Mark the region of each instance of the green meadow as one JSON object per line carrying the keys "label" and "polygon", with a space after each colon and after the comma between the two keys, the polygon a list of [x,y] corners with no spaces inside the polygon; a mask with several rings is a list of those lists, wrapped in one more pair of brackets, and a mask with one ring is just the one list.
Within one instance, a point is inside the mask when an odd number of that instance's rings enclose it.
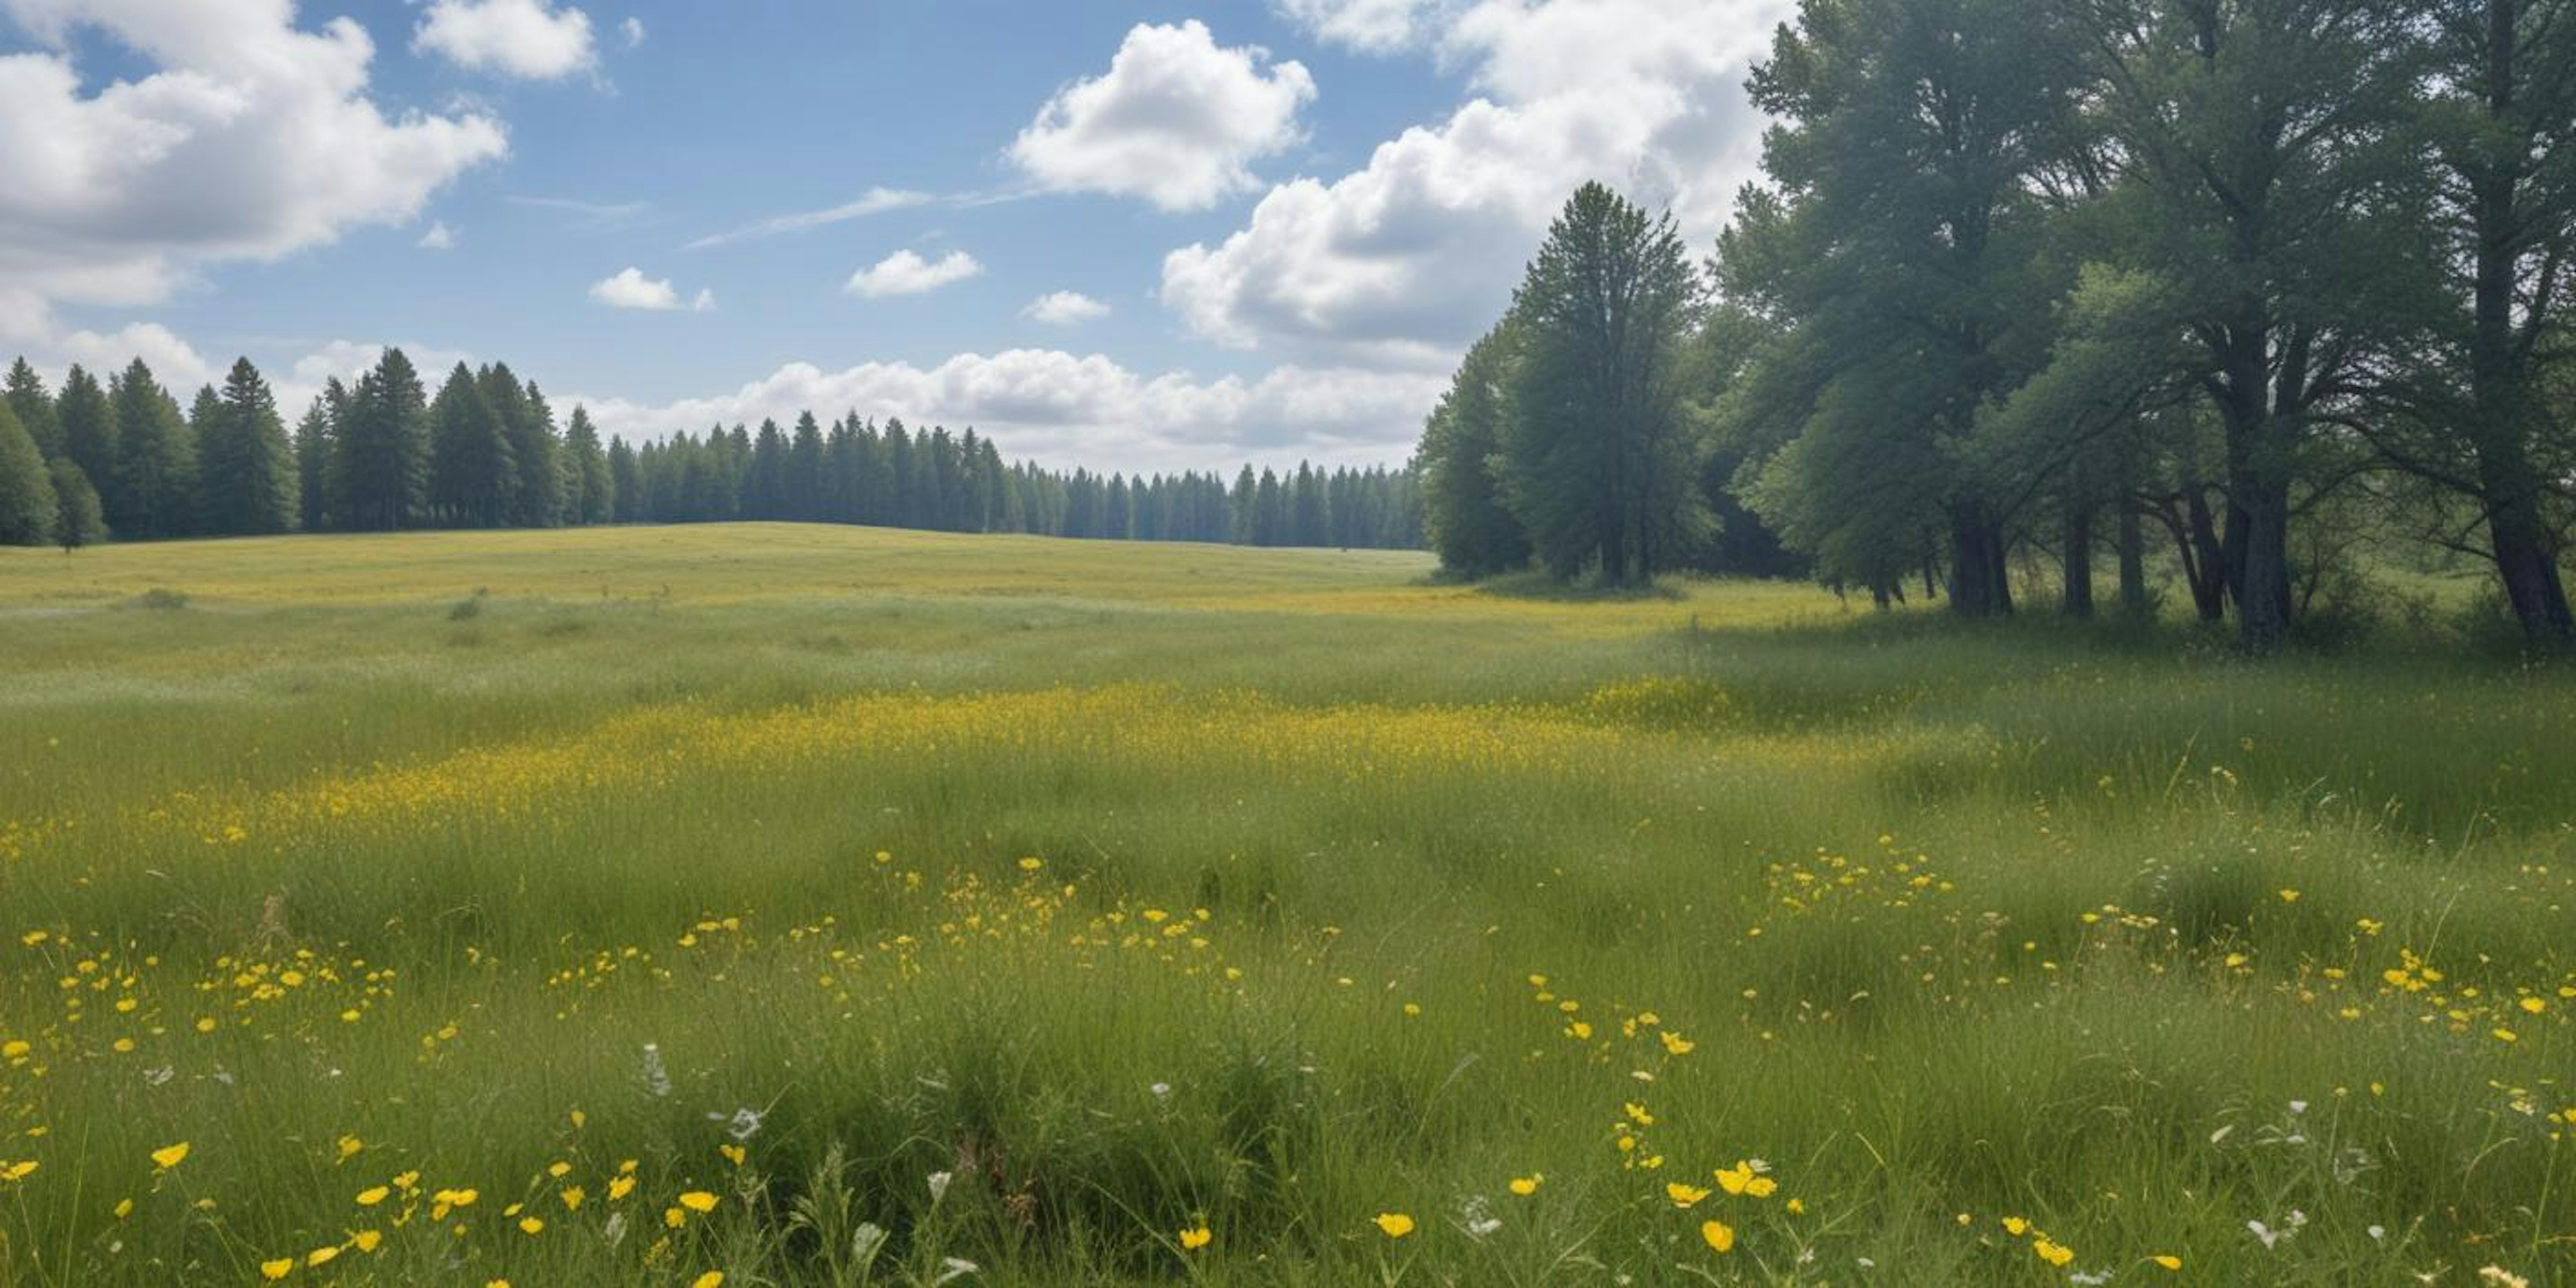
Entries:
{"label": "green meadow", "polygon": [[821,526],[715,526],[275,538],[0,553],[0,1284],[856,1285],[2458,1284],[2576,1281],[2576,689],[2562,669],[2383,645],[2254,661],[2181,628],[1971,625],[1788,584],[1683,581],[1633,598],[1437,584],[1428,556],[946,535]]}

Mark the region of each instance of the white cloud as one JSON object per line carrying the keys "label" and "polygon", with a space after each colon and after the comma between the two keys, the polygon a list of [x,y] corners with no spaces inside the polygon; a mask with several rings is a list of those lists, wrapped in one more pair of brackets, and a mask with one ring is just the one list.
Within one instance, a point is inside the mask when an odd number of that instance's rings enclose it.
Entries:
{"label": "white cloud", "polygon": [[456,234],[442,221],[434,221],[418,241],[417,246],[422,249],[440,251],[451,250],[456,244]]}
{"label": "white cloud", "polygon": [[1229,468],[1248,457],[1380,464],[1400,455],[1419,433],[1421,418],[1447,381],[1437,375],[1284,367],[1251,381],[1236,376],[1204,381],[1179,372],[1146,377],[1103,356],[1024,348],[987,355],[961,354],[929,368],[905,363],[869,363],[836,371],[796,362],[728,394],[650,406],[616,398],[582,398],[605,432],[635,441],[768,418],[789,422],[800,410],[831,418],[848,412],[991,434],[1007,455],[1099,470]]}
{"label": "white cloud", "polygon": [[870,298],[926,293],[982,274],[983,266],[965,251],[953,251],[935,261],[925,259],[908,249],[895,252],[871,267],[855,272],[844,287],[849,293]]}
{"label": "white cloud", "polygon": [[826,209],[771,217],[732,230],[703,237],[686,244],[685,250],[703,249],[738,241],[803,231],[897,210],[925,205],[936,199],[930,194],[916,191],[874,187],[852,201]]}
{"label": "white cloud", "polygon": [[1487,0],[1376,5],[1318,0],[1283,6],[1325,33],[1382,47],[1410,43],[1471,67],[1477,95],[1437,125],[1413,128],[1378,147],[1364,167],[1329,181],[1303,178],[1272,188],[1244,227],[1215,245],[1193,244],[1166,257],[1161,297],[1197,333],[1231,347],[1276,349],[1302,359],[1402,366],[1444,366],[1503,310],[1522,267],[1567,196],[1585,180],[1602,179],[1649,206],[1671,206],[1694,242],[1712,238],[1758,159],[1760,122],[1740,84],[1791,0]]}
{"label": "white cloud", "polygon": [[620,30],[628,49],[640,47],[644,42],[647,34],[644,24],[637,18],[630,16],[620,22]]}
{"label": "white cloud", "polygon": [[[671,311],[683,308],[681,296],[669,279],[648,279],[640,269],[630,266],[588,288],[589,298],[613,308],[652,311]],[[690,310],[704,312],[714,308],[714,298],[711,290],[701,289],[687,305]]]}
{"label": "white cloud", "polygon": [[1105,75],[1074,82],[1047,101],[1009,149],[1012,160],[1045,188],[1140,197],[1167,211],[1202,209],[1260,184],[1247,165],[1299,143],[1298,112],[1317,94],[1311,74],[1297,61],[1269,62],[1268,52],[1257,47],[1219,48],[1205,25],[1193,19],[1176,26],[1141,24],[1129,31]]}
{"label": "white cloud", "polygon": [[[464,170],[507,153],[501,122],[475,110],[387,117],[366,94],[374,46],[358,23],[338,18],[313,31],[297,29],[289,0],[236,0],[178,5],[122,0],[0,0],[1,10],[47,48],[0,56],[0,279],[0,326],[23,333],[51,331],[50,308],[58,303],[134,306],[160,302],[202,262],[275,258],[332,240],[351,225],[410,223],[428,197]],[[97,27],[152,70],[87,92],[68,51],[72,32]]]}
{"label": "white cloud", "polygon": [[1430,33],[1440,11],[1457,7],[1458,0],[1274,0],[1273,8],[1325,40],[1368,52],[1389,52],[1421,43]]}
{"label": "white cloud", "polygon": [[1021,311],[1023,316],[1048,325],[1071,326],[1099,319],[1111,311],[1108,305],[1081,293],[1072,291],[1054,291],[1039,297]]}
{"label": "white cloud", "polygon": [[584,11],[569,6],[557,10],[551,0],[433,0],[413,36],[413,49],[439,54],[462,68],[526,79],[551,80],[594,69],[597,61],[591,21]]}
{"label": "white cloud", "polygon": [[157,380],[185,405],[195,390],[216,380],[216,368],[182,337],[158,323],[137,323],[107,334],[82,329],[60,338],[53,351],[65,364],[78,363],[104,379],[139,357],[151,369]]}

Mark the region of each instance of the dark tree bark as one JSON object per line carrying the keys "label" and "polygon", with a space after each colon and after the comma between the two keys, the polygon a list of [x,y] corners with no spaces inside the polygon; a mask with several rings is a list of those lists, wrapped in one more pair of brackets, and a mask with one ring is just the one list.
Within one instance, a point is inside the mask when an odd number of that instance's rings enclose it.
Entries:
{"label": "dark tree bark", "polygon": [[2007,546],[2001,524],[1980,504],[1963,504],[1952,508],[1951,609],[1962,617],[1983,618],[2006,616],[2013,612],[2007,561]]}
{"label": "dark tree bark", "polygon": [[[2558,566],[2557,541],[2541,514],[2541,480],[2531,461],[2526,436],[2534,413],[2530,366],[2519,329],[2538,320],[2517,318],[2517,299],[2524,258],[2545,215],[2527,208],[2527,155],[2473,147],[2460,163],[2476,241],[2469,366],[2471,441],[2488,520],[2491,547],[2509,604],[2527,639],[2535,645],[2563,645],[2576,640],[2576,627]],[[2519,102],[2518,67],[2524,44],[2519,0],[2489,0],[2485,10],[2485,116],[2510,136],[2534,131]],[[2550,292],[2543,288],[2533,302],[2545,310]]]}
{"label": "dark tree bark", "polygon": [[2074,505],[2067,516],[2064,539],[2062,612],[2069,617],[2088,620],[2095,615],[2092,555],[2096,506],[2080,502]]}
{"label": "dark tree bark", "polygon": [[2134,619],[2143,619],[2151,613],[2145,570],[2145,536],[2140,506],[2134,498],[2125,498],[2121,501],[2117,535],[2119,596],[2122,613]]}

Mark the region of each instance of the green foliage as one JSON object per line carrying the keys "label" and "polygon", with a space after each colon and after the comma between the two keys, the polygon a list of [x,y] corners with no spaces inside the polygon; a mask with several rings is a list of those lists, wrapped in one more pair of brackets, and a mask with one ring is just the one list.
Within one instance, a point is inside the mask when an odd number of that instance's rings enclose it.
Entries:
{"label": "green foliage", "polygon": [[22,355],[12,361],[4,383],[0,383],[0,398],[16,416],[42,456],[50,459],[63,454],[62,432],[53,401],[46,391],[42,380]]}
{"label": "green foliage", "polygon": [[1474,344],[1426,425],[1416,464],[1421,480],[1424,522],[1429,545],[1447,571],[1470,577],[1482,577],[1525,567],[1531,555],[1529,539],[1505,497],[1499,452],[1505,418],[1504,395],[1517,357],[1511,321],[1507,320]]}
{"label": "green foliage", "polygon": [[57,507],[55,491],[43,456],[8,404],[0,400],[0,545],[42,545],[53,537]]}
{"label": "green foliage", "polygon": [[342,523],[359,530],[390,530],[412,525],[426,517],[428,503],[429,429],[427,394],[414,367],[400,349],[388,348],[372,370],[361,376],[350,393],[346,413],[337,418],[332,493],[343,502]]}
{"label": "green foliage", "polygon": [[1514,299],[1515,358],[1507,375],[1498,452],[1505,491],[1538,561],[1561,579],[1594,572],[1611,585],[1647,580],[1658,568],[1673,566],[1706,532],[1708,516],[1696,492],[1697,446],[1681,408],[1683,379],[1677,358],[1699,315],[1701,288],[1669,215],[1655,218],[1596,182],[1579,189],[1552,226]]}
{"label": "green foliage", "polygon": [[585,407],[575,406],[569,423],[565,447],[567,459],[564,474],[567,485],[566,516],[570,522],[587,525],[606,523],[616,517],[616,478]]}
{"label": "green foliage", "polygon": [[269,386],[247,359],[240,359],[230,368],[219,402],[197,424],[202,488],[199,510],[207,532],[226,535],[253,535],[286,532],[297,526],[301,501],[297,462]]}
{"label": "green foliage", "polygon": [[[112,483],[101,486],[109,523],[118,533],[137,538],[161,538],[189,534],[197,528],[198,457],[195,434],[174,397],[162,387],[140,358],[134,359],[111,383],[109,394],[116,430]],[[81,462],[86,473],[92,468],[88,462]]]}
{"label": "green foliage", "polygon": [[517,394],[516,382],[481,378],[460,361],[450,374],[429,411],[431,430],[428,498],[434,514],[453,526],[501,526],[516,489],[515,461],[505,417],[489,398],[497,390],[506,398]]}
{"label": "green foliage", "polygon": [[51,476],[56,502],[56,518],[52,540],[67,553],[104,540],[108,534],[101,501],[94,487],[75,462],[66,457],[58,457],[51,464]]}
{"label": "green foliage", "polygon": [[69,368],[56,402],[56,419],[62,438],[61,453],[74,460],[103,493],[113,485],[118,451],[116,412],[97,380],[77,363]]}

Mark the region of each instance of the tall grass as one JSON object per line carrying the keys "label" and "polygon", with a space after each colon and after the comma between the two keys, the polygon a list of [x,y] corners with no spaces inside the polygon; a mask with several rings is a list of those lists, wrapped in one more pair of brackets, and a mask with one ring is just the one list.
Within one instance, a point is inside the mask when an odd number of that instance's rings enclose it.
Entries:
{"label": "tall grass", "polygon": [[[2544,1284],[2576,1278],[2570,820],[2576,820],[2576,692],[2555,672],[2367,652],[2259,665],[2090,634],[1870,620],[1804,588],[1703,584],[1657,599],[1582,603],[1430,585],[1413,558],[747,527],[198,543],[0,560],[0,1177],[0,1285],[219,1283],[779,1283],[1640,1283],[2471,1282],[2488,1265]],[[154,585],[189,597],[168,612],[132,606]]]}

